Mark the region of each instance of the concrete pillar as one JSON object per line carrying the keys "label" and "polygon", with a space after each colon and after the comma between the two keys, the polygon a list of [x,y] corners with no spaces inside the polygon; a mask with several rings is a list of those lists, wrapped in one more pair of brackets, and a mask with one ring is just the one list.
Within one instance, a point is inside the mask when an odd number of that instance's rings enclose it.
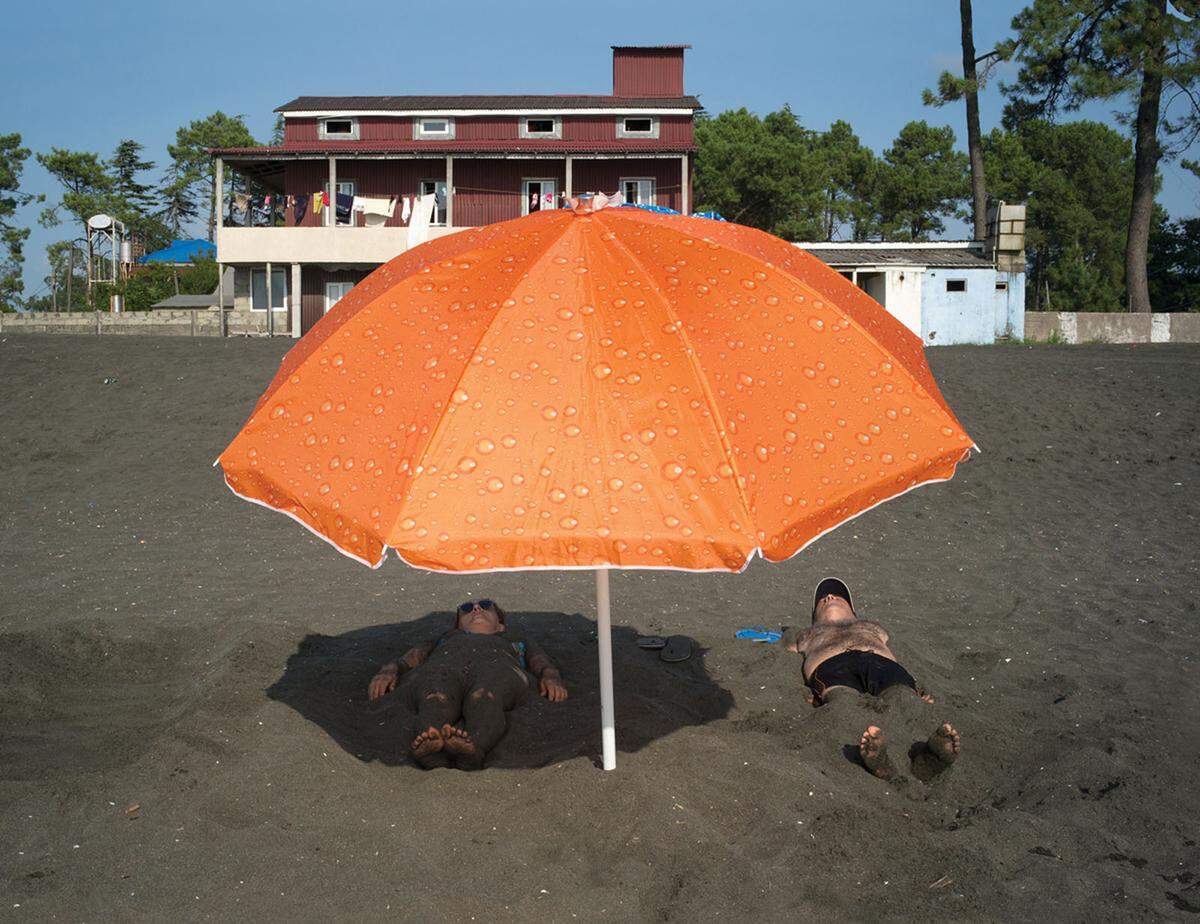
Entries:
{"label": "concrete pillar", "polygon": [[224,308],[224,267],[220,262],[217,263],[218,277],[217,300],[218,300],[219,334],[223,339],[227,333],[226,326],[226,318]]}
{"label": "concrete pillar", "polygon": [[453,214],[454,200],[453,155],[446,155],[445,159],[446,189],[446,228],[454,227],[454,218]]}
{"label": "concrete pillar", "polygon": [[565,157],[565,185],[564,194],[569,198],[573,196],[573,157],[569,155]]}
{"label": "concrete pillar", "polygon": [[683,154],[680,159],[681,161],[681,183],[680,210],[682,214],[686,215],[690,214],[689,189],[689,160],[687,154]]}
{"label": "concrete pillar", "polygon": [[214,167],[215,186],[214,193],[214,199],[215,217],[213,235],[213,243],[217,251],[217,259],[220,260],[220,241],[223,211],[223,161],[222,157],[216,157]]}
{"label": "concrete pillar", "polygon": [[292,263],[291,268],[290,302],[291,308],[291,329],[292,337],[296,339],[302,337],[301,310],[301,265],[297,263]]}
{"label": "concrete pillar", "polygon": [[325,220],[325,224],[332,227],[336,225],[336,201],[337,179],[336,158],[330,157],[328,160],[328,176],[330,203]]}
{"label": "concrete pillar", "polygon": [[273,272],[271,262],[265,263],[265,271],[266,275],[265,282],[267,307],[267,327],[269,336],[274,336],[274,315],[272,281]]}

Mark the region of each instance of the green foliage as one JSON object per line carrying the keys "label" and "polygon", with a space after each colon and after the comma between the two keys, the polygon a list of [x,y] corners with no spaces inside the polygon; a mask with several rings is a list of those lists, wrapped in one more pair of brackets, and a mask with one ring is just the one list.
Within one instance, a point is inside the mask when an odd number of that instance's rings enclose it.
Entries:
{"label": "green foliage", "polygon": [[276,117],[269,144],[272,146],[280,146],[284,143],[285,133],[285,122],[283,114],[279,113]]}
{"label": "green foliage", "polygon": [[[32,310],[49,310],[56,306],[59,311],[87,310],[87,250],[74,241],[58,241],[47,246],[46,251],[50,272],[44,279],[45,285],[51,292],[36,305],[31,303],[26,306]],[[74,247],[74,260],[70,257]],[[72,280],[68,286],[68,275]]]}
{"label": "green foliage", "polygon": [[1155,311],[1200,311],[1200,218],[1189,218],[1172,222],[1162,219],[1156,226],[1150,240],[1148,273],[1151,298]]}
{"label": "green foliage", "polygon": [[117,201],[114,180],[99,156],[93,152],[76,152],[53,147],[49,154],[37,153],[36,159],[60,184],[64,190],[60,203],[42,211],[39,221],[46,227],[56,227],[68,216],[82,226],[91,215],[114,212]]}
{"label": "green foliage", "polygon": [[177,130],[175,144],[168,146],[168,152],[173,161],[172,183],[181,184],[188,199],[192,204],[208,200],[208,239],[212,241],[215,224],[215,170],[212,158],[208,152],[210,148],[253,146],[258,145],[245,124],[243,116],[231,116],[218,111],[203,119],[196,120]]}
{"label": "green foliage", "polygon": [[[1011,133],[998,128],[984,137],[984,156],[993,196],[1009,202],[1027,202],[1026,244],[1028,264],[1027,305],[1031,310],[1050,308],[1057,311],[1096,311],[1122,309],[1125,236],[1131,195],[1133,158],[1129,140],[1106,125],[1089,121],[1055,124],[1040,120],[1026,123]],[[1050,304],[1045,303],[1047,284],[1050,290]]]}
{"label": "green foliage", "polygon": [[31,231],[27,228],[16,227],[12,221],[17,209],[41,198],[20,191],[20,180],[25,162],[31,153],[29,149],[21,146],[21,134],[0,135],[0,311],[15,311],[15,303],[23,292],[22,273],[24,256],[23,246]]}
{"label": "green foliage", "polygon": [[905,125],[891,147],[885,151],[883,157],[886,167],[881,177],[880,202],[884,233],[896,239],[915,241],[927,240],[945,230],[944,217],[966,217],[962,205],[970,193],[968,156],[954,149],[955,135],[950,127],[933,127],[922,121],[913,121]]}
{"label": "green foliage", "polygon": [[878,158],[860,142],[848,123],[837,121],[824,133],[804,128],[788,107],[761,118],[745,109],[727,111],[714,118],[701,118],[695,127],[698,147],[695,181],[697,210],[716,210],[731,220],[759,228],[791,240],[828,240],[843,234],[859,241],[879,232],[880,225],[876,200],[880,174]]}
{"label": "green foliage", "polygon": [[[1073,110],[1090,100],[1132,97],[1134,104],[1145,73],[1161,75],[1168,102],[1163,129],[1170,135],[1196,127],[1197,99],[1193,92],[1200,73],[1200,15],[1188,21],[1173,15],[1161,15],[1159,2],[1152,0],[1034,0],[1013,19],[1012,26],[1017,35],[1016,56],[1021,65],[1016,83],[1003,87],[1011,98],[1005,114],[1005,125],[1010,128],[1027,120],[1052,117],[1058,109]],[[1171,101],[1183,108],[1173,119],[1170,110]]]}

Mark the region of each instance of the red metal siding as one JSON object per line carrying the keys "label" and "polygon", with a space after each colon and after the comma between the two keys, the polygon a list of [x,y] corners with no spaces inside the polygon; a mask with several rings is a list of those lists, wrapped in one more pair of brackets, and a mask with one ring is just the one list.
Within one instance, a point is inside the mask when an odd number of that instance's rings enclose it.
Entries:
{"label": "red metal siding", "polygon": [[301,333],[305,334],[317,323],[324,314],[325,292],[325,282],[343,282],[348,281],[358,285],[370,272],[363,270],[345,270],[331,271],[312,266],[301,266]]}
{"label": "red metal siding", "polygon": [[459,117],[455,118],[455,140],[460,142],[479,141],[514,140],[518,138],[518,122],[520,117],[513,115],[507,116]]}
{"label": "red metal siding", "polygon": [[[326,161],[295,161],[285,164],[284,183],[285,193],[292,196],[310,195],[323,190],[328,178],[328,167]],[[322,224],[321,217],[312,210],[311,202],[300,225],[304,227],[316,227]],[[293,206],[287,210],[285,222],[288,226],[294,225],[295,210]]]}
{"label": "red metal siding", "polygon": [[[352,161],[338,158],[337,175],[340,181],[355,181],[356,193],[366,196],[415,196],[421,179],[445,179],[445,159],[416,160],[412,159]],[[309,195],[323,190],[328,179],[328,166],[326,161],[297,161],[288,163],[285,168],[285,192],[292,196]],[[313,227],[322,225],[321,216],[316,215],[310,207],[301,223],[302,227]],[[390,227],[403,227],[402,210],[398,205],[393,216],[385,224]],[[288,209],[285,224],[294,224],[294,209]]]}
{"label": "red metal siding", "polygon": [[522,213],[523,179],[556,179],[559,193],[565,190],[565,162],[561,160],[458,160],[454,161],[454,225],[462,227],[478,226],[519,217]]}
{"label": "red metal siding", "polygon": [[364,116],[359,118],[359,138],[364,141],[410,141],[413,136],[411,119],[402,117],[386,116]]}
{"label": "red metal siding", "polygon": [[683,69],[684,49],[613,49],[613,95],[621,97],[673,97],[682,96],[684,92]]}
{"label": "red metal siding", "polygon": [[677,209],[681,207],[681,164],[679,159],[591,160],[576,159],[573,163],[573,189],[575,193],[592,192],[614,193],[618,191],[621,178],[640,178],[649,177],[655,180],[655,204]]}
{"label": "red metal siding", "polygon": [[659,141],[666,147],[690,147],[693,143],[693,120],[691,116],[682,117],[674,116],[661,116],[660,121],[660,128]]}
{"label": "red metal siding", "polygon": [[586,143],[602,141],[615,141],[616,135],[616,117],[612,115],[589,115],[585,116],[565,116],[563,129],[564,141]]}
{"label": "red metal siding", "polygon": [[287,118],[284,124],[284,141],[286,145],[295,142],[310,142],[319,140],[317,121],[315,118],[303,119]]}

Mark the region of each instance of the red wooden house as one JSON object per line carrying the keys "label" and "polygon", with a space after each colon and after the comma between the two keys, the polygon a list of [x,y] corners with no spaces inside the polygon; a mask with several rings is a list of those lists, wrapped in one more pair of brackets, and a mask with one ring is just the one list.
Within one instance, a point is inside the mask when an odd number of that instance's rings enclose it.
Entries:
{"label": "red wooden house", "polygon": [[[356,281],[409,246],[409,204],[421,194],[437,197],[429,237],[517,217],[533,209],[559,207],[563,196],[587,192],[622,192],[628,201],[657,204],[688,212],[691,200],[694,116],[702,108],[696,97],[683,94],[684,45],[664,46],[613,46],[613,89],[609,95],[529,95],[300,97],[277,108],[284,118],[284,140],[278,147],[214,149],[218,178],[232,170],[239,191],[235,202],[224,202],[224,183],[218,182],[217,262],[235,266],[235,303],[240,310],[262,313],[275,333],[302,336]],[[334,192],[347,204],[375,201],[375,215],[354,208],[314,210],[314,196]],[[390,215],[378,211],[380,199],[395,207]]]}

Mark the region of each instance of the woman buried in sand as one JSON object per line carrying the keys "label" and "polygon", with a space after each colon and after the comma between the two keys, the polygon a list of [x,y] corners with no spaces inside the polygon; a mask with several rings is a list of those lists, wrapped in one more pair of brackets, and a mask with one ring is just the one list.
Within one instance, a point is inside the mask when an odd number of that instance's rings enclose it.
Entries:
{"label": "woman buried in sand", "polygon": [[402,670],[416,670],[410,689],[419,722],[419,732],[410,745],[414,758],[425,768],[447,766],[452,760],[459,769],[479,769],[487,753],[507,731],[507,712],[527,700],[532,676],[538,680],[539,692],[553,703],[563,702],[568,695],[558,670],[537,644],[509,625],[505,612],[491,600],[467,601],[458,606],[456,628],[414,647],[399,659],[386,663],[371,681],[367,697],[375,702],[395,687]]}

